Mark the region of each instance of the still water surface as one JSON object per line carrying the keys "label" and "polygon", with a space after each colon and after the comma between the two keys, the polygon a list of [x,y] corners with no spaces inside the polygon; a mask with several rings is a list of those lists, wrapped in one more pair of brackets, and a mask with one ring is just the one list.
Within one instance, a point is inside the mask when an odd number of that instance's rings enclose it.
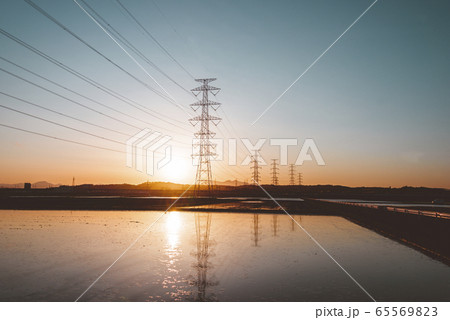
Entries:
{"label": "still water surface", "polygon": [[[368,297],[287,215],[218,213],[170,212],[162,217],[145,236],[94,285],[81,301],[371,301]],[[0,301],[73,301],[154,221],[160,216],[162,212],[121,211],[22,211],[0,210]],[[340,217],[326,216],[293,216],[377,301],[450,301],[450,268],[412,249],[352,223]]]}

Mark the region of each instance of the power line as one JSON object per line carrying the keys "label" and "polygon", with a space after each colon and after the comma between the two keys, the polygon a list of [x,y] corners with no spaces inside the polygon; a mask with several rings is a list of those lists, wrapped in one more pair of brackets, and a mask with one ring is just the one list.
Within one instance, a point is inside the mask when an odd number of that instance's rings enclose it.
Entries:
{"label": "power line", "polygon": [[[66,117],[77,121],[97,127],[106,130],[123,135],[129,137],[130,137],[130,135],[116,130],[101,126],[81,119],[62,113],[43,106],[26,100],[6,93],[0,91],[0,94],[2,94],[6,96],[26,103],[47,111]],[[176,139],[172,139],[172,141],[177,142],[182,144],[184,143]],[[43,119],[42,120],[49,122],[47,120]],[[17,112],[22,113],[24,112],[17,111]],[[80,131],[77,129],[72,129],[78,131]],[[122,142],[119,143],[123,144]]]}
{"label": "power line", "polygon": [[[51,90],[41,86],[35,83],[21,77],[4,69],[0,67],[0,71],[2,71],[10,75],[22,80],[43,90],[51,93],[55,95],[73,103],[87,109],[97,113],[114,120],[135,128],[141,130],[142,128],[136,126],[109,115],[101,112],[95,109],[78,102],[74,100],[64,96]],[[117,112],[128,115],[120,111],[113,109]],[[174,140],[172,140],[178,142],[180,141]],[[144,122],[146,121],[141,121]]]}
{"label": "power line", "polygon": [[[25,129],[24,129],[9,125],[0,123],[0,127],[1,126],[15,130],[40,136],[53,139],[84,146],[110,151],[118,153],[127,154],[127,152],[125,151],[118,150],[99,146],[85,143],[73,140],[58,137],[41,133]],[[156,153],[161,154],[160,150],[155,152]],[[120,143],[124,146],[126,145],[125,144],[121,142]],[[185,158],[189,158],[190,160],[190,157],[182,157]]]}
{"label": "power line", "polygon": [[[180,63],[169,53],[167,49],[163,47],[161,43],[141,24],[129,10],[127,10],[125,6],[118,0],[115,1],[119,4],[120,8],[124,10],[131,19],[137,23],[147,36],[149,36],[153,41],[157,43],[164,52],[179,66],[193,79],[194,79],[194,76]],[[193,93],[188,90],[177,83],[176,84],[186,92],[191,95]],[[164,16],[162,12],[155,2],[153,2],[154,4],[163,16]],[[84,0],[79,0],[84,3],[88,6]],[[196,97],[195,94],[194,97]]]}
{"label": "power line", "polygon": [[[126,11],[128,14],[141,28],[149,36],[159,45],[161,46],[164,51],[167,51],[160,44],[153,35],[150,34],[139,22],[123,5],[119,0],[115,0],[125,12]],[[168,20],[169,20],[166,16],[162,11],[156,2],[156,1],[152,0],[153,3],[163,18],[165,18],[174,31],[180,38],[184,40],[184,39],[174,27]],[[230,125],[234,132],[235,137],[238,137],[234,128],[231,122],[228,118],[225,112],[223,110],[223,114]],[[178,63],[178,61],[174,61],[182,68],[185,69],[181,64]],[[186,69],[185,71],[193,78],[194,78]],[[226,126],[225,125],[225,130],[229,131]],[[233,136],[233,133],[229,135]],[[83,1],[84,3],[84,0],[80,0]]]}
{"label": "power line", "polygon": [[[218,110],[222,110],[222,115],[224,116],[225,120],[229,123],[231,130],[228,127],[226,122],[224,120],[223,124],[226,131],[228,132],[229,136],[234,138],[239,141],[240,139],[238,134],[228,117],[223,108],[219,108]],[[238,143],[237,146],[241,152],[245,155],[247,155],[248,151],[241,145],[243,144]],[[218,131],[223,134],[223,133],[219,127],[218,126]]]}
{"label": "power line", "polygon": [[38,116],[23,112],[7,106],[0,104],[0,108],[2,108],[21,114],[40,120],[46,122],[68,129],[88,135],[101,139],[115,143],[123,145],[125,143],[116,140],[104,137],[94,134],[78,129],[68,126],[49,120],[42,118]]}
{"label": "power line", "polygon": [[[137,109],[142,111],[138,106],[148,110],[161,116],[159,117],[152,114],[155,117],[172,125],[175,125],[167,120],[161,119],[160,117],[168,118],[173,121],[184,125],[184,123],[178,120],[170,118],[163,114],[155,110],[149,108],[105,86],[101,84],[81,73],[71,68],[65,64],[58,60],[46,54],[34,47],[16,37],[4,30],[0,28],[0,33],[38,55],[55,65],[64,70],[102,91],[127,104]],[[190,131],[184,128],[185,131]]]}
{"label": "power line", "polygon": [[94,9],[86,2],[82,0],[80,0],[97,18],[103,22],[103,27],[115,35],[118,39],[120,41],[125,45],[148,64],[163,75],[172,82],[184,91],[189,94],[191,94],[191,92],[185,88],[179,83],[171,77],[160,68],[138,49],[129,41],[116,29],[110,24]]}
{"label": "power line", "polygon": [[28,133],[40,136],[58,140],[75,144],[105,150],[120,153],[125,153],[127,152],[123,151],[107,148],[89,144],[84,143],[72,140],[61,138],[49,135],[36,132],[8,125],[0,123],[0,126]]}
{"label": "power line", "polygon": [[246,175],[241,172],[240,172],[235,168],[232,166],[227,166],[222,163],[223,162],[217,161],[213,161],[212,164],[215,165],[216,165],[223,170],[227,171],[227,172],[233,176],[234,175],[240,176],[241,178],[245,178]]}
{"label": "power line", "polygon": [[[103,30],[120,48],[123,52],[124,51],[131,60],[149,77],[161,88],[170,99],[174,102],[176,106],[189,115],[189,114],[182,105],[178,103],[174,97],[151,75],[129,52],[103,27],[86,9],[77,2],[77,0],[73,0],[81,10]],[[24,0],[27,1],[31,1],[29,0]]]}
{"label": "power line", "polygon": [[[65,90],[75,94],[83,98],[100,105],[104,107],[141,122],[145,124],[162,128],[163,127],[153,124],[131,115],[123,112],[107,105],[86,96],[80,93],[66,87],[32,71],[9,60],[0,56],[0,59],[13,65],[31,74],[53,84],[54,85],[64,89]],[[140,110],[146,113],[170,124],[179,128],[183,130],[187,130],[175,124],[169,122],[156,116],[145,110]]]}
{"label": "power line", "polygon": [[28,83],[39,88],[43,90],[51,93],[64,99],[82,107],[102,115],[109,118],[137,129],[142,129],[134,125],[128,123],[104,113],[85,105],[78,102],[62,95],[51,90],[41,86],[35,83],[21,77],[2,68],[0,68],[0,70],[10,75]]}
{"label": "power line", "polygon": [[0,94],[4,95],[11,98],[21,101],[39,108],[59,115],[78,121],[93,126],[106,130],[123,135],[129,137],[129,134],[124,133],[116,130],[101,126],[81,119],[62,113],[48,108],[34,103],[15,96],[5,93],[0,91]]}
{"label": "power line", "polygon": [[[224,126],[225,130],[227,130],[231,137],[233,137],[238,138],[239,136],[236,132],[236,131],[232,123],[225,112],[225,110],[222,111],[223,115],[228,122],[233,132],[233,133],[229,130],[228,129],[224,122]],[[123,5],[120,1],[121,0],[116,0],[116,1],[124,11],[126,11],[131,18],[146,32],[148,32],[139,22]],[[157,4],[156,1],[152,0],[153,3],[161,15],[167,20],[169,20],[167,18],[160,8]],[[176,29],[169,23],[169,24],[177,35],[182,39],[183,39]],[[148,34],[153,40],[159,44],[157,40],[150,34]],[[220,128],[218,128],[218,129],[220,133]],[[179,65],[183,68],[184,70],[183,66]],[[80,0],[83,1],[84,3],[84,0]],[[243,152],[246,153],[246,151]]]}
{"label": "power line", "polygon": [[206,65],[202,63],[202,62],[189,43],[180,33],[174,26],[170,21],[170,20],[164,13],[159,6],[156,1],[152,0],[152,1],[154,5],[157,9],[161,16],[165,19],[167,24],[171,27],[175,34],[177,34],[180,39],[184,42],[191,52],[197,61],[201,64],[204,69],[210,73],[210,72]]}
{"label": "power line", "polygon": [[152,35],[135,17],[119,0],[115,0],[124,10],[148,36],[160,47],[163,51],[167,55],[182,69],[193,79],[195,78],[181,63],[176,60],[170,52]]}
{"label": "power line", "polygon": [[99,55],[107,61],[132,78],[150,90],[169,102],[176,105],[178,104],[170,98],[159,91],[153,88],[132,74],[116,63],[96,49],[73,32],[67,27],[61,23],[53,17],[40,7],[36,5],[33,1],[29,0],[23,0],[27,3],[40,13],[46,17],[57,25],[82,43],[90,49]]}

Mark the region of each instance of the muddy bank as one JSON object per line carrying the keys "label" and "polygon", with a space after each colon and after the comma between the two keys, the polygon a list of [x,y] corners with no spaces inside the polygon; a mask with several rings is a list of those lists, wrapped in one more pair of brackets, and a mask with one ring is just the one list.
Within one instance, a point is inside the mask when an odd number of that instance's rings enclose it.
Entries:
{"label": "muddy bank", "polygon": [[336,203],[328,203],[315,201],[317,206],[323,208],[324,212],[331,211],[338,215],[346,218],[362,226],[375,231],[383,235],[417,249],[425,253],[450,265],[450,219],[443,219],[389,211],[382,209],[378,209],[352,206]]}
{"label": "muddy bank", "polygon": [[8,196],[4,197],[0,197],[0,209],[45,210],[161,210],[165,211],[173,204],[173,208],[178,207],[196,205],[202,205],[219,202],[215,199],[200,198],[198,199],[188,198],[181,198],[174,203],[177,198],[168,197],[164,198],[126,197],[79,197],[63,196],[59,197],[45,196],[28,197],[26,196]]}

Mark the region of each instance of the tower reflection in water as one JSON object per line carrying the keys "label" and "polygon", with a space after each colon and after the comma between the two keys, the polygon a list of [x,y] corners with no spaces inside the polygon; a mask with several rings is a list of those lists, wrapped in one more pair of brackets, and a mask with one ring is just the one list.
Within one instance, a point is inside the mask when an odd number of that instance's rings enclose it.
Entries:
{"label": "tower reflection in water", "polygon": [[212,213],[195,213],[196,243],[196,251],[191,254],[196,257],[196,261],[193,266],[197,273],[197,278],[191,282],[191,285],[196,286],[197,290],[197,293],[193,300],[200,301],[213,301],[217,299],[213,293],[208,295],[207,291],[208,287],[214,286],[218,285],[218,281],[210,280],[208,277],[208,270],[212,268],[209,258],[213,256],[212,247],[214,243],[210,236],[211,225],[212,217]]}
{"label": "tower reflection in water", "polygon": [[[217,298],[213,292],[208,292],[208,289],[219,284],[211,273],[213,266],[209,259],[214,256],[213,248],[215,243],[211,236],[212,213],[204,212],[198,212],[194,214],[195,220],[195,240],[196,250],[190,254],[197,260],[192,264],[197,276],[190,276],[190,286],[195,288],[192,300],[199,301],[217,301]],[[251,219],[252,232],[251,233],[252,246],[257,247],[261,246],[262,233],[263,224],[261,220],[261,214],[252,214]],[[279,237],[280,227],[279,214],[273,214],[270,220],[271,224],[272,237]],[[296,223],[301,223],[301,216],[293,215],[290,224],[291,232],[297,228]]]}
{"label": "tower reflection in water", "polygon": [[277,237],[278,235],[278,214],[273,214],[272,217],[272,233],[273,237]]}
{"label": "tower reflection in water", "polygon": [[[252,229],[251,234],[252,246],[257,247],[261,247],[260,242],[262,238],[262,234],[263,224],[261,221],[260,214],[253,214],[251,224]],[[279,216],[278,214],[273,214],[271,221],[271,232],[273,237],[278,237],[280,233],[280,229]],[[301,216],[297,215],[292,215],[292,219],[289,219],[290,223],[290,228],[292,232],[298,228],[297,223],[301,224]]]}
{"label": "tower reflection in water", "polygon": [[253,229],[252,233],[252,237],[253,245],[256,247],[258,247],[261,236],[261,228],[259,218],[259,214],[253,214],[252,225]]}
{"label": "tower reflection in water", "polygon": [[295,231],[295,228],[298,228],[297,223],[300,224],[301,224],[301,216],[296,215],[292,215],[292,219],[290,219],[291,223],[291,231]]}

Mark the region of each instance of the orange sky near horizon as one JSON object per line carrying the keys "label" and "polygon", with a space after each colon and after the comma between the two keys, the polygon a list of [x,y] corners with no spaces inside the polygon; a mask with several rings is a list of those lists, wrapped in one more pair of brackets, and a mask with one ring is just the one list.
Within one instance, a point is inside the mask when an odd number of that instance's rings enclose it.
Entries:
{"label": "orange sky near horizon", "polygon": [[[156,170],[153,176],[148,175],[133,168],[126,167],[125,154],[106,151],[80,146],[74,146],[34,136],[29,141],[26,134],[19,133],[16,141],[9,141],[1,146],[3,156],[0,160],[2,171],[0,183],[11,184],[16,183],[46,181],[56,184],[72,185],[72,178],[75,177],[76,184],[119,184],[124,183],[137,184],[149,181],[161,181],[190,184],[194,181],[196,168],[189,159],[189,150],[173,148],[173,159],[168,165],[160,170]],[[362,186],[371,187],[400,187],[404,186],[450,188],[450,174],[444,164],[434,163],[420,156],[399,155],[396,159],[386,159],[381,156],[362,159],[353,159],[342,154],[331,154],[318,144],[326,166],[318,166],[315,161],[307,161],[301,166],[296,166],[296,173],[301,172],[303,177],[303,184],[308,185],[323,184],[342,185],[354,187]],[[227,165],[226,153],[223,161],[213,161],[213,178],[219,182],[236,179],[243,182],[250,182],[251,176],[250,166],[233,166]],[[261,166],[261,184],[271,184],[270,159],[277,157],[277,149],[265,151],[263,147],[262,155],[268,164]],[[280,166],[279,180],[281,184],[289,184],[289,166]],[[292,164],[295,160],[300,148],[292,148],[289,159]],[[47,150],[42,150],[41,144],[32,143],[34,139],[43,140]],[[243,152],[238,153],[238,163],[244,159]],[[158,154],[155,159],[162,158]]]}
{"label": "orange sky near horizon", "polygon": [[[22,1],[0,1],[1,36],[0,81],[0,183],[9,184],[44,181],[56,184],[84,184],[137,184],[148,181],[194,182],[196,168],[192,166],[192,139],[199,126],[193,127],[188,119],[200,114],[189,106],[196,101],[190,90],[199,86],[196,78],[218,78],[211,84],[221,89],[216,96],[208,98],[223,104],[217,111],[210,109],[212,115],[223,118],[218,127],[211,126],[218,138],[248,139],[254,143],[263,138],[267,140],[261,152],[268,165],[261,167],[261,184],[270,183],[270,159],[280,159],[279,147],[268,144],[271,138],[298,138],[298,145],[289,147],[289,163],[294,163],[306,138],[313,138],[325,161],[324,167],[310,161],[296,168],[296,173],[302,172],[304,185],[326,184],[352,186],[400,187],[404,186],[450,188],[450,107],[450,81],[449,2],[439,1],[430,6],[426,1],[378,1],[345,35],[339,36],[372,3],[364,1],[290,1],[284,5],[271,1],[198,1],[198,6],[186,1],[160,1],[160,10],[150,1],[129,1],[126,6],[155,38],[150,37],[118,7],[101,1],[93,2],[92,6],[98,14],[126,40],[119,46],[72,1],[39,1],[40,10]],[[126,166],[125,142],[146,128],[171,137],[173,161],[152,176]],[[219,182],[228,180],[251,181],[250,165],[228,165],[225,146],[225,161],[213,162],[213,178]],[[280,166],[279,183],[288,184],[288,166]],[[238,164],[245,158],[244,145],[238,139]],[[268,112],[255,123],[255,119],[267,108]],[[65,141],[44,137],[39,134],[61,139]]]}

